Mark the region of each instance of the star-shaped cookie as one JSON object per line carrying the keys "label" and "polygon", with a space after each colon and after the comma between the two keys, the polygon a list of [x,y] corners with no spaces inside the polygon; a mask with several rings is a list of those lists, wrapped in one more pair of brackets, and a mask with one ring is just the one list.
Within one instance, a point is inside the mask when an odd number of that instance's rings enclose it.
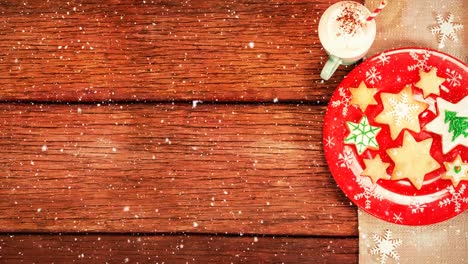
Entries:
{"label": "star-shaped cookie", "polygon": [[370,177],[373,183],[375,183],[380,179],[390,180],[390,175],[387,174],[386,170],[390,165],[391,164],[382,162],[380,155],[376,155],[373,159],[363,159],[364,162],[366,167],[364,171],[362,173],[361,171],[361,176],[366,176]]}
{"label": "star-shaped cookie", "polygon": [[359,122],[360,123],[347,122],[346,124],[350,132],[348,136],[345,138],[344,142],[350,144],[355,144],[357,150],[359,155],[363,153],[367,148],[378,149],[379,147],[376,138],[377,135],[381,129],[380,127],[375,127],[370,125],[368,120],[366,116],[363,116]]}
{"label": "star-shaped cookie", "polygon": [[433,139],[430,138],[417,142],[409,132],[405,130],[403,137],[403,142],[401,147],[387,149],[386,151],[395,164],[391,178],[393,180],[408,179],[418,190],[421,189],[425,175],[430,172],[440,168],[440,164],[430,155],[430,150]]}
{"label": "star-shaped cookie", "polygon": [[377,88],[368,88],[362,80],[361,82],[357,88],[349,88],[351,95],[351,97],[350,104],[357,105],[358,105],[363,112],[365,111],[369,104],[370,105],[377,105],[377,101],[375,100],[374,96],[377,92]]}
{"label": "star-shaped cookie", "polygon": [[444,162],[444,163],[446,170],[445,174],[443,174],[441,178],[444,179],[451,180],[453,185],[457,188],[457,186],[461,180],[467,180],[468,182],[468,163],[463,162],[460,155],[459,154],[453,162]]}
{"label": "star-shaped cookie", "polygon": [[413,96],[412,90],[410,85],[406,85],[398,94],[386,93],[381,93],[380,95],[384,108],[375,118],[375,122],[389,125],[391,137],[394,141],[396,139],[402,130],[406,128],[415,132],[420,132],[419,114],[423,112],[428,106],[428,104],[423,102],[417,101]]}
{"label": "star-shaped cookie", "polygon": [[445,80],[445,78],[438,77],[437,74],[437,68],[433,67],[429,72],[425,72],[422,70],[419,71],[420,80],[414,85],[418,88],[420,88],[423,90],[424,98],[428,97],[431,94],[440,95],[440,91],[439,87]]}
{"label": "star-shaped cookie", "polygon": [[457,103],[453,104],[439,97],[436,99],[438,116],[425,126],[426,131],[432,132],[440,135],[442,139],[442,151],[445,155],[447,153],[457,146],[460,145],[468,147],[468,96],[466,96]]}

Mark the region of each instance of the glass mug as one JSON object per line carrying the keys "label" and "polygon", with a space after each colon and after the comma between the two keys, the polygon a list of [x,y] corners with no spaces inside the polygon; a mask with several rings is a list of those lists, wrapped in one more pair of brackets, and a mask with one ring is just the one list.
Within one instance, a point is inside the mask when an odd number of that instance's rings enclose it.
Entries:
{"label": "glass mug", "polygon": [[319,38],[322,45],[329,56],[329,58],[324,67],[320,75],[322,79],[327,80],[333,75],[339,65],[348,65],[354,63],[364,57],[367,53],[375,39],[376,31],[376,26],[375,19],[366,22],[367,17],[372,13],[366,7],[356,2],[350,1],[341,1],[330,6],[323,14],[320,19],[318,28]]}

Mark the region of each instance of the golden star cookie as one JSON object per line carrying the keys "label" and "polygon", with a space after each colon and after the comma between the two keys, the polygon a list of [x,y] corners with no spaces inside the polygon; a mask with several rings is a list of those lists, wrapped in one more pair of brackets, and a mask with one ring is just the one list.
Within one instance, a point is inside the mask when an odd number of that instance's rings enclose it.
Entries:
{"label": "golden star cookie", "polygon": [[387,149],[387,153],[394,162],[395,164],[391,178],[393,180],[408,179],[418,190],[421,189],[425,175],[430,172],[440,168],[440,164],[429,154],[433,139],[430,138],[417,142],[409,132],[405,131],[404,133],[403,142],[401,147]]}
{"label": "golden star cookie", "polygon": [[386,93],[381,93],[380,95],[384,108],[375,118],[375,122],[383,124],[388,124],[390,129],[391,137],[394,141],[396,139],[402,130],[406,128],[415,132],[420,132],[419,114],[423,112],[428,107],[428,103],[421,102],[414,99],[411,87],[410,85],[406,85],[398,94]]}
{"label": "golden star cookie", "polygon": [[375,183],[380,179],[390,180],[390,175],[387,174],[386,170],[390,165],[391,164],[382,162],[380,155],[376,155],[373,159],[365,159],[363,160],[365,164],[366,168],[362,173],[361,171],[361,176],[366,176],[370,178],[371,178],[372,182]]}
{"label": "golden star cookie", "polygon": [[460,155],[459,154],[453,162],[444,162],[444,165],[446,169],[446,171],[442,176],[441,178],[444,179],[451,180],[454,187],[458,187],[457,186],[460,182],[462,180],[468,181],[468,163],[463,162]]}
{"label": "golden star cookie", "polygon": [[445,78],[438,77],[437,74],[437,68],[433,68],[428,72],[427,73],[422,70],[419,71],[420,80],[414,86],[423,90],[424,98],[428,97],[431,94],[440,95],[440,90],[439,86],[445,81]]}
{"label": "golden star cookie", "polygon": [[377,88],[368,88],[362,80],[361,82],[357,88],[349,88],[351,95],[351,97],[350,104],[357,105],[358,105],[360,109],[364,112],[368,106],[369,105],[377,105],[377,101],[375,100],[374,96],[377,92]]}

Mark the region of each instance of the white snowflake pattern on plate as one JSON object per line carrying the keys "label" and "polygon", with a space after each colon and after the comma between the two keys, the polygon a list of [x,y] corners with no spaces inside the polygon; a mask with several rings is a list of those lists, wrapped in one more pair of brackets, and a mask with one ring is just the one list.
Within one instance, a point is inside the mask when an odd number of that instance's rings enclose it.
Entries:
{"label": "white snowflake pattern on plate", "polygon": [[390,57],[385,54],[387,53],[382,53],[377,57],[375,58],[378,60],[377,64],[386,65],[384,64],[389,64],[390,62]]}
{"label": "white snowflake pattern on plate", "polygon": [[409,206],[412,214],[423,213],[425,209],[427,206],[426,204],[422,203],[419,201],[413,198]]}
{"label": "white snowflake pattern on plate", "polygon": [[382,80],[382,77],[379,71],[374,67],[372,67],[372,68],[367,71],[366,70],[365,76],[366,74],[366,81],[373,85],[378,81]]}
{"label": "white snowflake pattern on plate", "polygon": [[353,155],[351,150],[344,150],[343,153],[339,153],[338,160],[338,164],[339,162],[340,167],[344,167],[349,168],[351,165],[353,161]]}
{"label": "white snowflake pattern on plate", "polygon": [[446,77],[446,82],[453,87],[456,87],[461,85],[462,75],[454,70],[446,69],[447,79]]}
{"label": "white snowflake pattern on plate", "polygon": [[343,87],[342,87],[337,91],[339,91],[339,95],[341,98],[337,100],[331,102],[331,106],[336,108],[342,106],[342,114],[344,118],[347,115],[349,106],[349,103],[351,99],[351,95],[348,95]]}
{"label": "white snowflake pattern on plate", "polygon": [[462,184],[459,190],[457,192],[455,189],[452,185],[448,186],[447,189],[451,196],[450,198],[446,198],[439,202],[439,207],[446,207],[452,204],[454,204],[454,211],[458,213],[461,212],[461,204],[464,203],[468,203],[468,197],[462,197],[466,188],[466,184]]}
{"label": "white snowflake pattern on plate", "polygon": [[369,177],[367,177],[356,175],[356,180],[357,184],[364,190],[362,192],[355,195],[354,194],[354,199],[356,200],[365,199],[365,209],[370,209],[371,207],[371,199],[372,197],[377,199],[377,200],[381,201],[383,198],[382,194],[377,189],[378,185],[377,184],[373,184]]}
{"label": "white snowflake pattern on plate", "polygon": [[417,69],[426,71],[430,70],[430,68],[427,63],[431,55],[427,50],[424,50],[424,51],[420,53],[421,52],[412,51],[409,53],[410,55],[416,63],[412,65],[408,66],[408,71],[413,71]]}
{"label": "white snowflake pattern on plate", "polygon": [[334,137],[328,136],[326,140],[325,146],[326,146],[331,148],[335,146]]}
{"label": "white snowflake pattern on plate", "polygon": [[403,223],[403,219],[401,211],[398,215],[395,213],[394,214],[393,218],[394,222],[398,224],[399,223]]}

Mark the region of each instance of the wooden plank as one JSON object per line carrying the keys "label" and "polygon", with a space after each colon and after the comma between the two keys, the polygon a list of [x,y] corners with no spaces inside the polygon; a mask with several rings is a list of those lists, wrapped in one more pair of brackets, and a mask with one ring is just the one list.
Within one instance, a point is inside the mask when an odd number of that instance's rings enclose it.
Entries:
{"label": "wooden plank", "polygon": [[59,105],[0,105],[0,231],[9,232],[19,231],[60,232],[93,231],[108,232],[192,232],[327,235],[348,236],[357,234],[357,220],[355,208],[337,187],[328,170],[322,149],[321,138],[324,107],[305,105],[198,105],[195,109],[190,105]]}
{"label": "wooden plank", "polygon": [[308,101],[327,101],[338,83],[349,70],[342,67],[331,81],[323,82],[319,76],[320,70],[327,57],[320,44],[316,31],[320,15],[334,1],[291,0],[268,1],[264,0],[218,1],[195,0],[191,1],[130,0],[46,1],[30,1],[0,0],[0,86],[2,90],[1,100],[70,101],[177,100],[232,101],[271,101],[276,98],[281,101],[297,100]]}
{"label": "wooden plank", "polygon": [[10,236],[4,235],[0,237],[0,262],[49,263],[358,263],[358,238],[329,238],[243,237],[202,236],[193,235],[175,236],[159,236],[89,235],[85,236],[77,235],[14,235]]}

